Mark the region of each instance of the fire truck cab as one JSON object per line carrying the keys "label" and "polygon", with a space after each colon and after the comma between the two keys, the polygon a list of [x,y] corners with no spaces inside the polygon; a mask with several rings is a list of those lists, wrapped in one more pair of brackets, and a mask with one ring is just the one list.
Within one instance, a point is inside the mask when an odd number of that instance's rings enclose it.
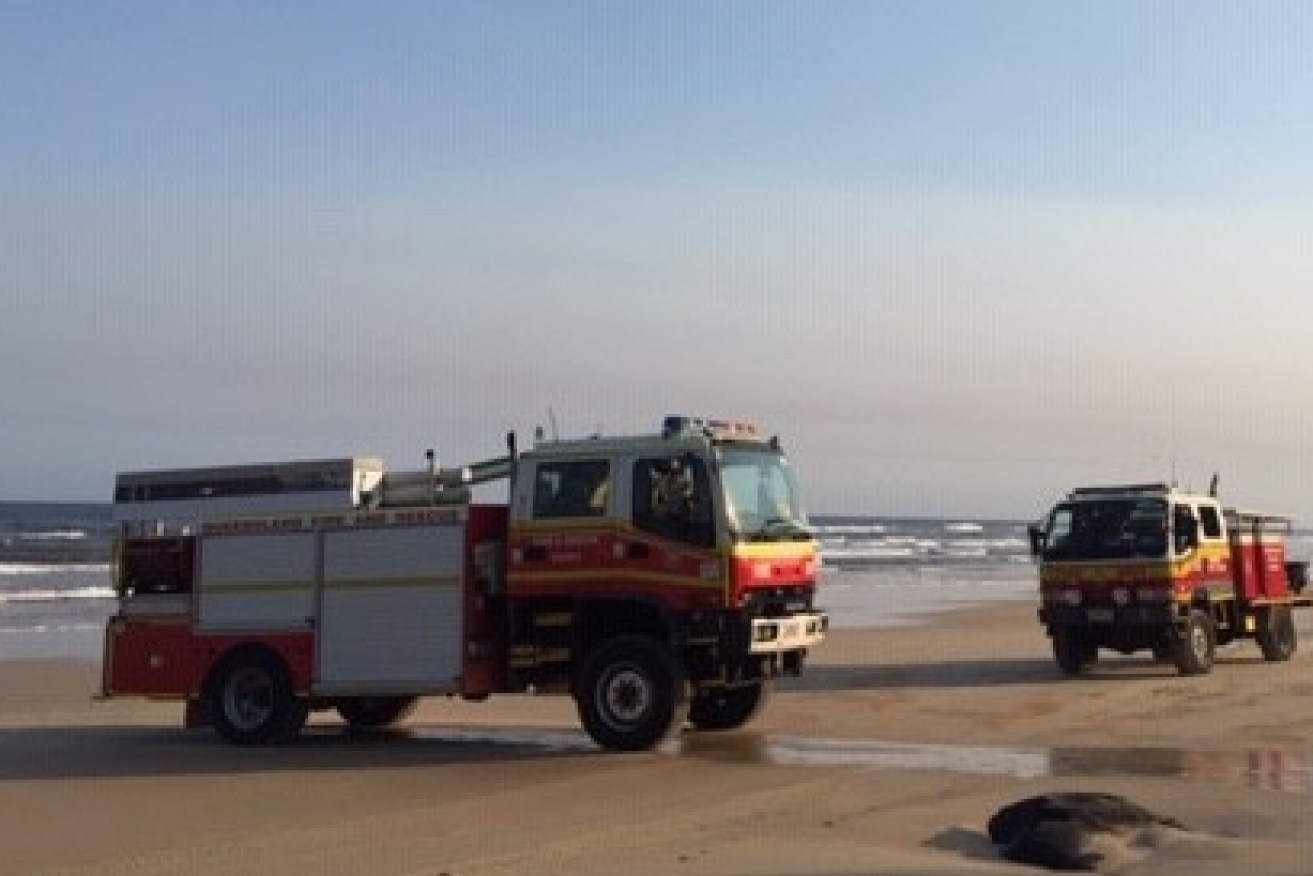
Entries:
{"label": "fire truck cab", "polygon": [[1032,553],[1038,561],[1041,603],[1039,618],[1050,636],[1055,660],[1063,674],[1076,675],[1094,663],[1101,647],[1127,654],[1148,649],[1159,659],[1173,662],[1182,675],[1210,672],[1217,647],[1242,638],[1255,638],[1266,661],[1288,661],[1298,645],[1291,609],[1311,602],[1303,593],[1308,563],[1291,561],[1286,554],[1289,517],[1225,508],[1214,494],[1194,494],[1162,483],[1075,489],[1052,509],[1043,524],[1031,528]]}
{"label": "fire truck cab", "polygon": [[[285,741],[297,735],[312,710],[333,708],[354,727],[377,727],[399,720],[422,694],[449,694],[475,700],[506,691],[561,692],[574,696],[583,727],[601,747],[618,751],[652,747],[686,722],[703,731],[739,727],[759,711],[774,676],[801,673],[805,654],[824,637],[828,618],[813,605],[818,554],[781,444],[744,423],[671,417],[656,435],[549,440],[493,460],[461,468],[403,472],[388,472],[379,459],[361,458],[119,474],[116,490],[118,610],[107,625],[103,693],[185,700],[189,724],[212,724],[223,738],[239,744]],[[471,485],[507,479],[506,504],[472,503]]]}

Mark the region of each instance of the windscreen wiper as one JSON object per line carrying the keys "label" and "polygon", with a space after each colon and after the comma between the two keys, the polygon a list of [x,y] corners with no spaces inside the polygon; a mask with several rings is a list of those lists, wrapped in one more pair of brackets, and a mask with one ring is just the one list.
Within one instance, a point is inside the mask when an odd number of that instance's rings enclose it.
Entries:
{"label": "windscreen wiper", "polygon": [[812,538],[812,532],[797,521],[791,518],[768,518],[754,535],[761,540],[767,540],[773,535],[783,534],[789,536],[791,540],[803,540]]}

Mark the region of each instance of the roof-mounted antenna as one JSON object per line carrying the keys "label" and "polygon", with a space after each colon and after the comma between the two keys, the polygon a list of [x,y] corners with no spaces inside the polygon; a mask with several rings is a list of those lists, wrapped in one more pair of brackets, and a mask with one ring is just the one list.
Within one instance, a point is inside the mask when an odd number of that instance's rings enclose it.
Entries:
{"label": "roof-mounted antenna", "polygon": [[551,426],[552,440],[559,440],[559,435],[556,418],[554,413],[554,409],[549,404],[548,409],[548,418]]}
{"label": "roof-mounted antenna", "polygon": [[1208,495],[1211,497],[1216,498],[1218,494],[1219,474],[1218,472],[1214,472],[1210,481]]}
{"label": "roof-mounted antenna", "polygon": [[427,470],[429,498],[430,503],[435,503],[438,490],[437,481],[437,476],[438,464],[435,450],[430,448],[425,451],[426,466]]}

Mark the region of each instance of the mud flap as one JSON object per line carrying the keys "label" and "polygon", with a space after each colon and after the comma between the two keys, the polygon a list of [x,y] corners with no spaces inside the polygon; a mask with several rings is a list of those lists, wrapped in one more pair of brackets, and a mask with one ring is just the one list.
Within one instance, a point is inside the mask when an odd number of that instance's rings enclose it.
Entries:
{"label": "mud flap", "polygon": [[187,699],[184,711],[183,725],[184,729],[200,729],[212,726],[213,720],[208,699],[203,697],[196,698]]}

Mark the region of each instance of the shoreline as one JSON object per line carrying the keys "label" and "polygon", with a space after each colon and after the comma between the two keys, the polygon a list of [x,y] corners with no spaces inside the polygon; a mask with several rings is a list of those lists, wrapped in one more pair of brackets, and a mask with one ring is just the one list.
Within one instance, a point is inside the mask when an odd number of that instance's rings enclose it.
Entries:
{"label": "shoreline", "polygon": [[[818,603],[829,613],[832,630],[849,629],[870,630],[923,625],[941,613],[1034,599],[1034,584],[1030,580],[996,571],[994,579],[941,583],[948,571],[948,567],[930,573],[910,571],[905,582],[875,578],[870,570],[855,569],[829,573],[818,591]],[[114,597],[84,600],[98,603],[104,616],[92,618],[94,606],[78,606],[79,599],[59,603],[59,614],[35,620],[30,627],[0,626],[0,661],[67,657],[99,660],[102,655],[105,624],[113,611]]]}
{"label": "shoreline", "polygon": [[105,629],[103,625],[78,625],[51,629],[0,629],[0,662],[40,659],[69,659],[99,662],[102,658]]}

